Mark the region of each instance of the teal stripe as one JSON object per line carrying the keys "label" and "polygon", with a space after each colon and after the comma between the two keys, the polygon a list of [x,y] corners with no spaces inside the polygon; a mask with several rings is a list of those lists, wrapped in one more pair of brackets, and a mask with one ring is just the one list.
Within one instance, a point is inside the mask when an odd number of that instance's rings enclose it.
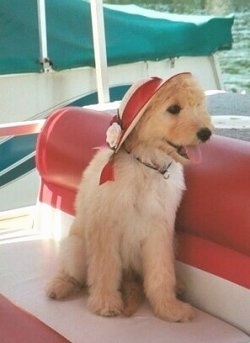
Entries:
{"label": "teal stripe", "polygon": [[35,168],[35,158],[34,156],[32,157],[20,164],[14,168],[10,170],[0,177],[0,187],[1,187],[14,180],[20,177],[29,172],[33,169]]}
{"label": "teal stripe", "polygon": [[[96,104],[98,103],[98,99],[97,92],[94,92],[77,100],[68,105],[69,106],[80,106],[78,107]],[[111,101],[117,101],[122,99],[125,93],[128,89],[131,86],[129,85],[123,85],[121,86],[113,87],[109,89],[110,93],[110,97]]]}
{"label": "teal stripe", "polygon": [[37,137],[37,134],[31,134],[33,135],[17,136],[9,139],[1,144],[0,145],[0,171],[10,167],[11,165],[24,158],[35,150],[36,141]]}

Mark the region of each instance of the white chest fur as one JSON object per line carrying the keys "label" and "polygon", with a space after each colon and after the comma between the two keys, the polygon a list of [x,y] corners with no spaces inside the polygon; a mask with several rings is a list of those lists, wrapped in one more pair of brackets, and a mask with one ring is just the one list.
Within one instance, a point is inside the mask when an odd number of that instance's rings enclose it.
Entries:
{"label": "white chest fur", "polygon": [[109,236],[119,240],[119,245],[121,260],[124,269],[131,267],[139,272],[141,269],[141,247],[145,238],[149,236],[154,230],[174,230],[175,215],[181,199],[182,193],[185,188],[182,166],[178,163],[173,162],[169,169],[169,176],[166,180],[158,171],[149,168],[133,159],[128,162],[127,157],[119,159],[115,167],[115,181],[110,181],[100,186],[99,181],[100,172],[107,157],[105,150],[99,152],[93,160],[86,172],[82,182],[76,204],[77,210],[81,223],[85,223],[83,228],[85,237],[88,241],[89,232],[98,231],[108,239]]}
{"label": "white chest fur", "polygon": [[119,221],[119,230],[121,230],[121,245],[120,243],[122,262],[124,268],[132,268],[139,272],[141,271],[141,250],[144,239],[148,237],[154,230],[174,230],[175,214],[181,200],[182,194],[185,187],[183,172],[182,166],[178,163],[173,162],[168,170],[169,176],[167,179],[160,173],[145,166],[137,163],[134,167],[130,166],[130,170],[126,169],[126,174],[130,176],[125,178],[124,170],[121,170],[117,177],[119,181],[122,190],[119,200],[116,205],[117,210],[120,214]]}

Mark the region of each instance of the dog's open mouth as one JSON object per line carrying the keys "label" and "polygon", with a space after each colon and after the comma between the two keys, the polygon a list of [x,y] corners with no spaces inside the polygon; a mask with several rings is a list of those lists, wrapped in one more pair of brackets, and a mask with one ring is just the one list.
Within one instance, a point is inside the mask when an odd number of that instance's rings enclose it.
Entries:
{"label": "dog's open mouth", "polygon": [[193,163],[200,163],[202,158],[200,148],[198,145],[192,145],[182,146],[176,145],[169,141],[167,141],[168,144],[175,148],[177,153],[182,157],[188,160]]}

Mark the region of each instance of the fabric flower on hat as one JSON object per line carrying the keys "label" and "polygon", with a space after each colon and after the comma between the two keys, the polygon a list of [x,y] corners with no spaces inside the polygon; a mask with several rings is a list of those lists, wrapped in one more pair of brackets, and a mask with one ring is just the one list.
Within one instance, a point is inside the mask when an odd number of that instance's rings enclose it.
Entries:
{"label": "fabric flower on hat", "polygon": [[113,122],[113,123],[108,129],[106,133],[106,141],[109,146],[111,149],[115,149],[117,146],[119,142],[122,131],[121,127],[117,122]]}

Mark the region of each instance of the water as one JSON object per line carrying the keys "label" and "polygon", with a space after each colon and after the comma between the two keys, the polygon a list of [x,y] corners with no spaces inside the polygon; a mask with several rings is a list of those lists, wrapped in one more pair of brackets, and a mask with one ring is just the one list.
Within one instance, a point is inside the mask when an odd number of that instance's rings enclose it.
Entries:
{"label": "water", "polygon": [[125,0],[107,0],[108,3],[121,3],[119,4],[133,3],[148,8],[155,9],[159,11],[166,11],[174,13],[187,14],[193,14],[226,15],[234,13],[235,19],[232,30],[233,38],[233,48],[230,50],[217,52],[216,54],[221,68],[223,81],[226,90],[230,90],[240,92],[245,92],[250,93],[250,0],[162,0],[158,1],[148,0],[137,0],[133,1]]}

